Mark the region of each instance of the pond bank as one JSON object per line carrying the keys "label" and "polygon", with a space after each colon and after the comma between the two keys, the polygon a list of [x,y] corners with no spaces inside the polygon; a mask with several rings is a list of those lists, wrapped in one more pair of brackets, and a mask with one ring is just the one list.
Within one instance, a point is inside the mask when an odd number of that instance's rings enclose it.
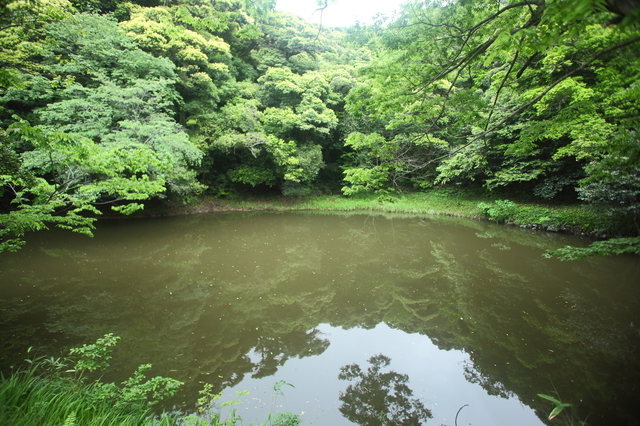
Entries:
{"label": "pond bank", "polygon": [[[449,216],[480,220],[487,220],[519,227],[569,233],[600,238],[632,235],[625,225],[611,216],[580,205],[550,205],[527,203],[517,203],[507,200],[498,200],[480,196],[473,196],[462,193],[434,191],[425,193],[403,194],[379,197],[371,194],[355,197],[346,197],[335,195],[300,197],[254,197],[223,199],[211,197],[204,197],[193,203],[157,203],[148,205],[145,209],[134,214],[132,218],[147,218],[177,216],[226,211],[303,211],[370,212],[414,214],[418,216]],[[124,217],[108,215],[104,218],[112,219]]]}

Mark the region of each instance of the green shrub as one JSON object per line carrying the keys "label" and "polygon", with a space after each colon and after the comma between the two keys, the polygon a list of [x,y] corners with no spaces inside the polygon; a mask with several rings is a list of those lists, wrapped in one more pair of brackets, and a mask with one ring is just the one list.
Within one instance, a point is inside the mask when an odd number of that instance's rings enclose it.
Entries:
{"label": "green shrub", "polygon": [[0,377],[0,424],[16,426],[72,426],[76,425],[89,426],[123,426],[170,425],[175,424],[176,419],[169,417],[154,420],[150,407],[162,399],[175,394],[182,382],[169,378],[160,376],[149,379],[143,375],[151,366],[147,364],[140,366],[133,376],[120,384],[97,382],[87,382],[84,377],[85,373],[107,369],[113,347],[120,338],[109,333],[94,343],[70,350],[70,356],[63,358],[49,358],[39,357],[27,360],[28,368],[15,370],[10,377]]}
{"label": "green shrub", "polygon": [[518,207],[515,203],[508,200],[496,200],[493,204],[483,203],[479,203],[478,206],[481,210],[481,215],[489,220],[501,223],[515,221]]}
{"label": "green shrub", "polygon": [[[88,382],[84,377],[85,372],[102,370],[108,367],[112,349],[120,338],[108,333],[93,344],[71,349],[69,358],[51,358],[39,357],[27,360],[28,368],[15,370],[10,377],[0,376],[0,425],[25,426],[234,426],[241,421],[233,410],[227,419],[223,420],[213,407],[221,395],[213,393],[211,384],[205,385],[198,403],[198,415],[178,414],[155,416],[150,408],[162,399],[174,395],[183,383],[174,379],[160,376],[147,379],[145,372],[151,368],[150,364],[141,364],[130,378],[120,383]],[[284,426],[298,426],[301,422],[300,416],[287,412],[269,416],[265,425]],[[281,387],[287,383],[279,382],[273,387],[278,395],[282,395]]]}
{"label": "green shrub", "polygon": [[479,203],[478,207],[481,211],[481,216],[491,221],[499,223],[510,223],[524,227],[554,231],[567,231],[592,235],[603,235],[615,233],[619,231],[618,219],[604,212],[580,206],[575,206],[558,209],[552,209],[535,205],[520,205],[508,200],[498,200],[492,203]]}
{"label": "green shrub", "polygon": [[559,260],[576,260],[598,255],[613,255],[629,253],[633,254],[640,255],[640,237],[630,237],[628,238],[616,238],[603,241],[597,241],[591,244],[587,247],[578,247],[566,246],[556,250],[548,251],[542,256],[549,258],[557,256]]}

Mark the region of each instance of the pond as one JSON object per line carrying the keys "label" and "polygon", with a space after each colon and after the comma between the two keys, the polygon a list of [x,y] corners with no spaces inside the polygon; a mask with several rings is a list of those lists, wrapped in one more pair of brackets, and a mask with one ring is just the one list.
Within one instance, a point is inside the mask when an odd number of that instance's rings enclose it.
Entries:
{"label": "pond", "polygon": [[105,380],[124,380],[142,363],[153,363],[153,372],[186,382],[180,393],[162,408],[192,411],[203,383],[209,383],[229,401],[246,422],[265,420],[269,411],[301,414],[305,424],[323,425],[382,424],[376,416],[385,415],[393,425],[412,420],[434,425],[541,425],[555,405],[537,394],[551,395],[573,406],[561,414],[596,425],[640,424],[640,308],[640,259],[636,256],[600,257],[565,263],[540,256],[548,249],[589,243],[577,237],[466,220],[396,215],[292,213],[221,213],[175,218],[103,222],[91,238],[55,230],[29,235],[27,246],[18,252],[0,254],[2,343],[0,363],[4,372],[24,360],[28,346],[53,357],[110,332],[121,337]]}

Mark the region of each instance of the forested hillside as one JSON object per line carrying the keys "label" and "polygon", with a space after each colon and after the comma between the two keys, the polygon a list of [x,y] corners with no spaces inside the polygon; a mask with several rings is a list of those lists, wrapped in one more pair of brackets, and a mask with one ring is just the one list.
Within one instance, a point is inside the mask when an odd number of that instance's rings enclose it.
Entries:
{"label": "forested hillside", "polygon": [[[338,29],[310,25],[296,16],[276,11],[274,0],[137,0],[0,0],[0,149],[1,153],[0,250],[17,250],[25,232],[52,224],[87,234],[105,205],[124,214],[143,208],[146,201],[155,198],[193,201],[204,195],[263,194],[302,195],[340,193],[349,196],[360,192],[427,191],[440,186],[488,190],[542,202],[584,203],[611,217],[619,236],[634,237],[640,234],[640,34],[638,1],[536,0],[512,1],[408,2],[394,22]],[[638,238],[627,241],[631,251],[638,250]]]}

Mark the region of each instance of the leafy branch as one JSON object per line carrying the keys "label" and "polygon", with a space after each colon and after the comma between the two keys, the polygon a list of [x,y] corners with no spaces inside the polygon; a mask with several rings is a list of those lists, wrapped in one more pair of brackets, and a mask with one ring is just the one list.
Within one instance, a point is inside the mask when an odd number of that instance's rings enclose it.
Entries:
{"label": "leafy branch", "polygon": [[536,96],[516,109],[512,111],[498,122],[489,128],[475,135],[465,143],[456,147],[455,149],[444,155],[430,160],[432,163],[454,155],[474,143],[499,129],[512,118],[521,113],[538,102],[559,84],[572,76],[585,69],[597,60],[607,54],[631,45],[640,42],[640,35],[604,49],[595,54],[589,60],[558,78],[550,84]]}

